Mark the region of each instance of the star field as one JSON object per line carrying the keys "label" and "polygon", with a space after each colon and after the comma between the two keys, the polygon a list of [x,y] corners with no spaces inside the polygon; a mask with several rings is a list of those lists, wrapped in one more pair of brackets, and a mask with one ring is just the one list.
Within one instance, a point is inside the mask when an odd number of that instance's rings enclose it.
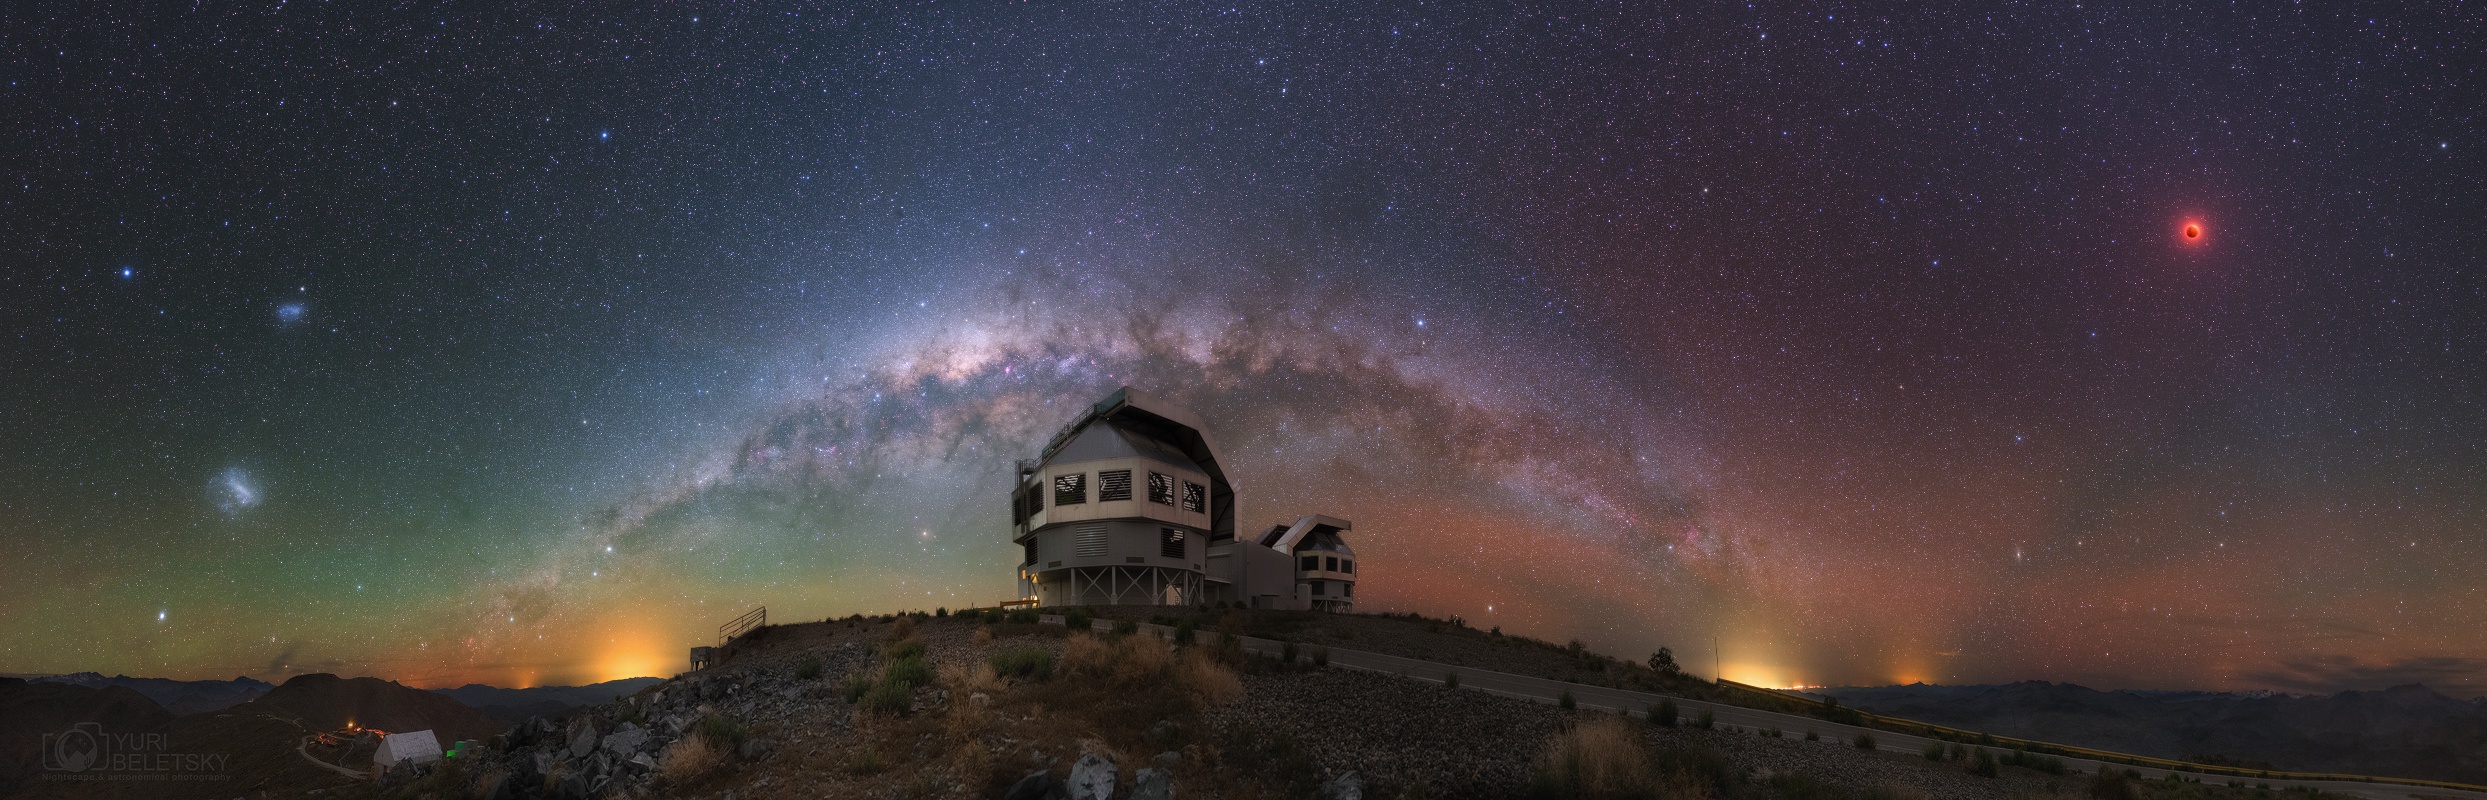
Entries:
{"label": "star field", "polygon": [[2421,681],[2463,697],[2487,692],[2487,383],[2481,12],[2463,4],[2216,7],[1765,5],[755,5],[465,12],[310,2],[130,9],[67,5],[18,13],[0,46],[0,564],[0,671],[219,677],[331,670],[433,684],[531,685],[672,674],[718,623],[760,603],[778,620],[987,604],[1010,597],[1009,470],[1090,401],[1128,383],[1199,410],[1228,452],[1246,528],[1320,511],[1354,519],[1366,609],[1421,611],[1624,655],[1717,642],[1728,677],[1769,685],[2067,680],[2103,687],[2325,690]]}

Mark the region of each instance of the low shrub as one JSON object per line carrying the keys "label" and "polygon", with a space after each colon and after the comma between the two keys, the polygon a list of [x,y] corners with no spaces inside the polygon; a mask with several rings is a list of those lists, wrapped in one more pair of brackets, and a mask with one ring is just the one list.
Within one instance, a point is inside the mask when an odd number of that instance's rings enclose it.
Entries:
{"label": "low shrub", "polygon": [[1773,775],[1769,781],[1770,795],[1778,800],[1847,800],[1844,793],[1809,773],[1797,772],[1786,772]]}
{"label": "low shrub", "polygon": [[701,718],[693,727],[693,737],[702,740],[708,745],[727,754],[735,753],[748,737],[748,729],[740,722],[729,717],[717,714],[710,714]]}
{"label": "low shrub", "polygon": [[1195,621],[1186,618],[1175,625],[1172,639],[1175,644],[1182,645],[1188,645],[1193,644],[1196,638],[1198,625]]}
{"label": "low shrub", "polygon": [[1650,711],[1650,718],[1653,723],[1661,727],[1674,727],[1678,722],[1680,712],[1677,702],[1671,698],[1666,698],[1659,701]]}
{"label": "low shrub", "polygon": [[845,765],[845,770],[848,774],[860,776],[873,775],[886,771],[890,765],[887,759],[880,754],[878,750],[868,745],[859,747],[850,754]]}
{"label": "low shrub", "polygon": [[1443,685],[1447,688],[1456,689],[1460,686],[1461,682],[1459,674],[1455,672],[1446,671],[1444,675]]}
{"label": "low shrub", "polygon": [[874,687],[874,681],[859,675],[848,679],[840,689],[846,702],[851,703],[856,703]]}
{"label": "low shrub", "polygon": [[806,657],[797,667],[795,675],[798,680],[809,681],[819,678],[823,666],[821,660],[816,657]]}
{"label": "low shrub", "polygon": [[992,653],[987,659],[995,674],[1001,677],[1031,679],[1043,682],[1051,677],[1054,667],[1054,656],[1042,648],[1026,647],[1003,650]]}
{"label": "low shrub", "polygon": [[1870,733],[1860,732],[1852,741],[1853,745],[1860,750],[1872,751],[1878,749],[1876,740]]}
{"label": "low shrub", "polygon": [[1770,738],[1782,738],[1784,734],[1781,730],[1775,727],[1767,727],[1761,730],[1761,735]]}
{"label": "low shrub", "polygon": [[1038,624],[1040,615],[1033,609],[1024,608],[1008,612],[1005,616],[1006,623],[1014,624],[1032,625]]}
{"label": "low shrub", "polygon": [[886,643],[881,649],[881,654],[883,658],[894,661],[910,658],[919,658],[926,652],[926,645],[920,638],[909,638]]}
{"label": "low shrub", "polygon": [[905,684],[905,688],[910,691],[914,688],[931,684],[935,676],[934,670],[920,654],[911,654],[893,661],[886,667],[883,678],[885,684]]}
{"label": "low shrub", "polygon": [[934,617],[937,618],[947,618],[949,615],[949,611],[944,607],[937,607]]}
{"label": "low shrub", "polygon": [[1576,700],[1572,694],[1566,689],[1560,693],[1557,702],[1558,706],[1565,710],[1571,710],[1575,709],[1577,705]]}
{"label": "low shrub", "polygon": [[1820,737],[1818,732],[1810,729],[1806,733],[1805,740],[1810,742],[1815,741],[1819,741]]}
{"label": "low shrub", "polygon": [[2064,762],[2059,758],[2032,753],[2025,750],[2018,749],[2008,752],[1999,762],[2007,766],[2017,766],[2053,775],[2063,775],[2066,769]]}
{"label": "low shrub", "polygon": [[1299,654],[1299,647],[1295,642],[1287,641],[1282,644],[1281,655],[1281,663],[1291,665],[1295,663]]}
{"label": "low shrub", "polygon": [[893,716],[905,714],[911,708],[912,685],[884,680],[874,685],[862,697],[858,703],[859,707],[869,713]]}
{"label": "low shrub", "polygon": [[1999,775],[1997,760],[1991,751],[1982,747],[1973,749],[1968,760],[1968,772],[1983,777],[1993,778]]}
{"label": "low shrub", "polygon": [[2097,775],[2089,775],[2089,798],[2096,800],[2141,800],[2141,790],[2134,788],[2134,781],[2115,770],[2102,765]]}
{"label": "low shrub", "polygon": [[1713,710],[1704,708],[1693,722],[1693,727],[1704,730],[1709,730],[1715,728],[1716,718]]}
{"label": "low shrub", "polygon": [[1326,668],[1329,662],[1330,654],[1329,648],[1323,647],[1314,649],[1311,654],[1311,659],[1314,666],[1318,668]]}
{"label": "low shrub", "polygon": [[1064,615],[1066,628],[1071,631],[1083,633],[1093,631],[1094,617],[1085,610],[1075,610],[1066,611]]}
{"label": "low shrub", "polygon": [[1110,633],[1117,636],[1124,636],[1136,634],[1139,630],[1137,621],[1123,620],[1112,623]]}
{"label": "low shrub", "polygon": [[1939,741],[1929,743],[1923,751],[1923,755],[1926,761],[1940,762],[1946,760],[1947,748],[1945,744]]}

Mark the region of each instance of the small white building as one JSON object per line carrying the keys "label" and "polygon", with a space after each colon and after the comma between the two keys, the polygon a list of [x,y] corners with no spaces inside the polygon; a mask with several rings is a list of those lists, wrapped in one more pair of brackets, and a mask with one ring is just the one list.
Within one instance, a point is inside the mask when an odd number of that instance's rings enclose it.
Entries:
{"label": "small white building", "polygon": [[1192,412],[1126,387],[1089,407],[1051,439],[1036,460],[1019,463],[1012,493],[1012,540],[1023,549],[1018,574],[1021,597],[1041,606],[1234,604],[1254,608],[1351,612],[1356,566],[1341,534],[1353,527],[1346,519],[1315,514],[1257,535],[1238,535],[1236,496],[1208,427]]}
{"label": "small white building", "polygon": [[411,732],[390,734],[382,739],[374,756],[374,764],[384,771],[436,762],[442,759],[443,751],[431,729]]}

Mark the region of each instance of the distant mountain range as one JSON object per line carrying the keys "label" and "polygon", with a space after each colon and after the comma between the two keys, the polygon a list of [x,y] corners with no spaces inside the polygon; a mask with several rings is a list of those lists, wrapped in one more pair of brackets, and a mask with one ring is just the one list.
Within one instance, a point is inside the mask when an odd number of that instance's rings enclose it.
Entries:
{"label": "distant mountain range", "polygon": [[543,687],[515,690],[472,684],[454,689],[422,690],[375,678],[343,678],[327,674],[300,675],[276,685],[253,679],[192,681],[100,675],[92,672],[25,679],[0,677],[0,797],[38,788],[44,796],[110,796],[124,785],[105,782],[37,782],[47,735],[61,735],[88,724],[101,734],[164,734],[156,750],[220,754],[217,770],[241,782],[171,782],[151,787],[151,796],[213,800],[231,796],[236,785],[279,788],[278,794],[295,794],[337,784],[341,777],[305,761],[295,750],[302,736],[354,723],[366,728],[398,732],[432,729],[440,742],[487,738],[533,716],[558,716],[578,707],[606,702],[662,681],[655,678],[629,679],[579,687]]}
{"label": "distant mountain range", "polygon": [[237,677],[228,681],[207,680],[185,681],[156,678],[136,678],[120,675],[105,677],[93,671],[36,678],[32,682],[64,684],[95,689],[116,686],[131,689],[174,715],[189,714],[220,710],[256,699],[274,688],[273,684],[246,677]]}
{"label": "distant mountain range", "polygon": [[1814,691],[1859,710],[1997,734],[2160,757],[2253,768],[2384,775],[2487,784],[2487,698],[2461,701],[2416,684],[2377,691],[2351,691],[2325,696],[2177,691],[2099,691],[2076,685],[2032,681],[2004,685],[1847,687]]}
{"label": "distant mountain range", "polygon": [[[447,696],[508,726],[535,716],[560,716],[575,708],[604,703],[662,682],[660,678],[642,677],[578,686],[558,686],[508,689],[473,683],[451,689],[429,690]],[[116,686],[135,691],[174,716],[222,710],[260,698],[276,685],[247,677],[224,680],[185,681],[157,678],[137,678],[120,675],[107,677],[93,671],[31,678],[32,683],[59,684],[95,689]]]}
{"label": "distant mountain range", "polygon": [[431,691],[446,695],[466,705],[482,711],[507,725],[513,725],[535,716],[551,717],[559,716],[574,708],[605,703],[663,682],[660,678],[642,677],[611,681],[583,686],[564,686],[508,689],[479,684],[470,684],[452,689],[435,689]]}

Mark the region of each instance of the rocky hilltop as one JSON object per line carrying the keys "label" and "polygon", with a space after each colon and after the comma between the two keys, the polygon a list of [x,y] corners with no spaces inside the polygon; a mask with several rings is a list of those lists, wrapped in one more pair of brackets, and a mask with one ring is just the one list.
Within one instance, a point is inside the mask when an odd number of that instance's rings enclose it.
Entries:
{"label": "rocky hilltop", "polygon": [[[2246,788],[2148,782],[2067,772],[2062,763],[1963,745],[1925,754],[1882,752],[1803,729],[1733,728],[1686,716],[1671,724],[1506,697],[1412,677],[1326,666],[1322,643],[1350,643],[1551,676],[1623,684],[1663,680],[1647,669],[1566,647],[1417,619],[1191,611],[1157,618],[1177,632],[1172,642],[1143,634],[1091,634],[994,615],[859,617],[765,628],[734,644],[715,666],[563,718],[529,719],[482,758],[393,789],[490,798],[698,797],[761,800],[826,797],[1143,798],[1638,796],[1724,800],[2012,799],[2082,795],[2115,800],[2257,800],[2282,794]],[[1249,655],[1213,628],[1286,636],[1305,644],[1293,659]]]}

